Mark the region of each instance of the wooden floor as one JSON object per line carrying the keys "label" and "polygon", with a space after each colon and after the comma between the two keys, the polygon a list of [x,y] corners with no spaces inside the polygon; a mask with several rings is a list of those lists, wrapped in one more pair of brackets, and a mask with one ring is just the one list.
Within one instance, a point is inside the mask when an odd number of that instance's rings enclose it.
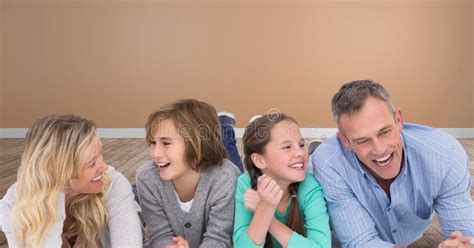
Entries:
{"label": "wooden floor", "polygon": [[[131,181],[135,181],[135,171],[139,166],[149,159],[149,152],[144,139],[102,139],[104,160],[123,174]],[[10,185],[16,181],[16,174],[24,144],[24,139],[0,139],[0,196],[3,196]],[[436,247],[441,239],[439,223],[435,217],[432,225],[429,227],[422,238],[410,247]],[[471,176],[474,178],[474,139],[459,139],[459,140],[467,152],[469,157],[470,171]],[[0,232],[0,247],[7,247],[5,238],[2,232]],[[474,199],[474,184],[471,190],[471,195]],[[241,143],[238,142],[239,150],[242,151]]]}

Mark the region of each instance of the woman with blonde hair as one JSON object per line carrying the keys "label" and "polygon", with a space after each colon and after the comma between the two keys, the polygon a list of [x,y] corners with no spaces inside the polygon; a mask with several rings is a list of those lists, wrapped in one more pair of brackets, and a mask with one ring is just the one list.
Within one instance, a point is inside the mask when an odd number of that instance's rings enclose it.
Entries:
{"label": "woman with blonde hair", "polygon": [[142,235],[140,221],[135,208],[133,196],[128,180],[113,168],[104,163],[102,155],[102,145],[93,122],[74,115],[51,115],[38,120],[27,132],[24,151],[22,155],[17,182],[11,186],[0,203],[0,225],[7,238],[10,247],[142,247]]}

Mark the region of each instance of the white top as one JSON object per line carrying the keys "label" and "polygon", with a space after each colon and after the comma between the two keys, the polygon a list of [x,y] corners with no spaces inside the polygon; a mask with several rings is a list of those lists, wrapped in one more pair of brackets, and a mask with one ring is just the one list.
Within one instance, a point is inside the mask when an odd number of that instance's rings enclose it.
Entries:
{"label": "white top", "polygon": [[[113,167],[109,166],[107,173],[110,181],[109,189],[106,193],[105,200],[107,211],[107,225],[105,230],[100,236],[100,241],[103,248],[112,247],[142,247],[142,236],[141,223],[137,213],[134,197],[130,184],[126,178],[120,173],[116,171]],[[8,242],[9,247],[16,247],[16,240],[11,228],[10,217],[11,211],[15,201],[17,182],[10,187],[0,203],[0,229],[4,232]],[[43,242],[42,247],[61,247],[62,243],[62,239],[63,223],[66,217],[65,210],[65,195],[61,191],[58,196],[57,207],[58,216],[57,220],[45,237]]]}
{"label": "white top", "polygon": [[186,202],[182,202],[179,197],[175,189],[173,188],[179,204],[181,209],[184,213],[188,213],[190,210],[192,206],[192,204],[194,199],[189,200],[191,201]]}

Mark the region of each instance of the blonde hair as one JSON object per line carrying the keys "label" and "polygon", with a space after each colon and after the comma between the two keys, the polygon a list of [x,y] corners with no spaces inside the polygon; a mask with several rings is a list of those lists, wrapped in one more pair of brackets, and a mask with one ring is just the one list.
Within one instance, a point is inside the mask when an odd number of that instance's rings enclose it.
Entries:
{"label": "blonde hair", "polygon": [[[18,170],[18,183],[15,203],[12,210],[12,227],[19,247],[40,247],[46,234],[57,220],[58,214],[56,209],[58,193],[71,188],[71,179],[81,177],[85,160],[93,148],[93,142],[97,139],[95,124],[91,121],[72,115],[51,115],[38,120],[27,132],[24,151],[21,160],[21,164]],[[67,237],[82,235],[85,247],[96,247],[99,234],[103,231],[106,221],[106,210],[103,198],[108,181],[106,178],[105,180],[103,192],[98,194],[80,194],[74,198],[69,206],[69,212],[76,221],[65,233]]]}

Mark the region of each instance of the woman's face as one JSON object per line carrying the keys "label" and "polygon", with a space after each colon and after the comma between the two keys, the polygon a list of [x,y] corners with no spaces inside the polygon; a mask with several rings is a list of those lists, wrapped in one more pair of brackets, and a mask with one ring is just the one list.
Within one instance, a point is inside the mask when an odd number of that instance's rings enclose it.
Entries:
{"label": "woman's face", "polygon": [[81,194],[96,194],[102,192],[103,188],[103,184],[102,177],[108,168],[108,165],[103,161],[102,150],[102,143],[97,135],[94,139],[90,152],[86,153],[86,158],[82,161],[85,161],[83,165],[83,169],[81,174],[79,178],[72,179],[72,188],[73,192]]}

